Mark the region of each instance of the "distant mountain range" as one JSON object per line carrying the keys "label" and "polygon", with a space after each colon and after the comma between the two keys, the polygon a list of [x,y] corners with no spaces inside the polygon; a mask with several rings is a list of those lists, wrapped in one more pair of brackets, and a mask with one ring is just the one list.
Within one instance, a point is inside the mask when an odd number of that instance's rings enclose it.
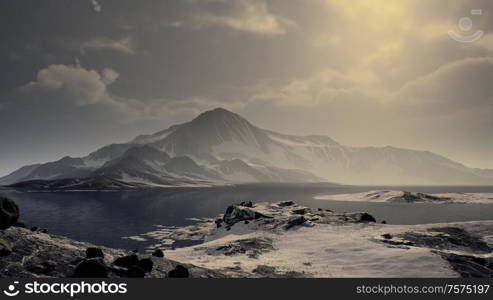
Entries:
{"label": "distant mountain range", "polygon": [[380,185],[493,185],[493,170],[473,169],[431,152],[387,147],[351,147],[340,144],[327,136],[303,136],[287,135],[256,127],[239,115],[219,108],[201,114],[190,122],[177,125],[151,135],[142,135],[127,143],[108,145],[84,157],[78,158],[66,157],[54,162],[25,166],[0,179],[0,185],[12,185],[20,187],[83,188],[117,187],[179,186],[261,182],[318,182],[327,181],[351,184]]}

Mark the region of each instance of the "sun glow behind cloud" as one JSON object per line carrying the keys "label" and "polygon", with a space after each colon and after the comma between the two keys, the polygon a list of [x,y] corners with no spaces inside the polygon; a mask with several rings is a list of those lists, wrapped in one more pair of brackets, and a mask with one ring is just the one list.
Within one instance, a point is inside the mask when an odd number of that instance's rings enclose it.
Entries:
{"label": "sun glow behind cloud", "polygon": [[373,74],[375,66],[373,65],[389,58],[398,56],[410,38],[427,39],[431,37],[443,36],[450,24],[441,24],[439,19],[426,19],[419,15],[419,11],[416,6],[417,2],[408,0],[396,1],[377,0],[373,1],[357,0],[353,1],[335,0],[327,0],[329,13],[336,16],[337,23],[332,25],[331,31],[326,34],[322,33],[319,37],[319,45],[323,45],[324,40],[327,47],[334,47],[345,48],[341,56],[348,55],[347,64],[340,69],[349,71],[352,78],[362,78],[361,83],[377,82],[377,76]]}
{"label": "sun glow behind cloud", "polygon": [[[477,103],[486,104],[491,110],[491,91],[486,91],[473,81],[482,82],[490,69],[485,59],[469,59],[472,58],[491,57],[492,53],[487,51],[488,35],[480,43],[465,45],[451,40],[447,34],[449,30],[456,29],[459,18],[470,13],[470,4],[462,1],[456,1],[447,4],[441,3],[406,0],[398,1],[377,0],[373,1],[357,0],[352,1],[336,0],[325,0],[327,10],[326,27],[314,33],[313,46],[326,51],[328,57],[320,59],[320,69],[317,74],[294,80],[282,87],[258,94],[255,98],[265,103],[271,100],[279,107],[292,106],[299,110],[303,109],[324,112],[327,127],[337,126],[336,134],[349,143],[361,145],[372,143],[385,145],[390,137],[397,144],[412,148],[425,148],[433,143],[431,136],[448,136],[447,129],[461,127],[460,132],[466,132],[477,125],[479,132],[485,132],[478,127],[492,122],[472,120],[467,124],[463,121],[471,117]],[[471,165],[479,165],[478,160],[459,154],[452,154],[458,159]],[[443,143],[440,150],[443,154],[454,144],[451,140],[446,147]],[[342,133],[340,125],[343,121],[348,131]],[[419,89],[411,89],[407,86],[416,86],[419,81]],[[425,127],[428,134],[420,134]],[[343,116],[350,118],[351,122],[344,120]],[[461,122],[452,122],[455,118]],[[450,63],[457,67],[450,68]],[[367,134],[360,134],[368,129]]]}
{"label": "sun glow behind cloud", "polygon": [[357,24],[364,26],[370,31],[394,31],[400,28],[407,27],[407,22],[404,22],[411,13],[412,6],[409,1],[404,0],[400,1],[374,0],[373,1],[359,0],[346,1],[344,0],[328,0],[328,5],[341,14]]}

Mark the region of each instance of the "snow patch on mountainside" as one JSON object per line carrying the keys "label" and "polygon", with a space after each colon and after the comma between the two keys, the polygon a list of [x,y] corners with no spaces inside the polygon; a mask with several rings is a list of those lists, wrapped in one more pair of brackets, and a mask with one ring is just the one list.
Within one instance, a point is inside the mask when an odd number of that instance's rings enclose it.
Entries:
{"label": "snow patch on mountainside", "polygon": [[95,169],[100,167],[110,160],[109,156],[105,158],[95,159],[85,158],[83,167],[90,169]]}
{"label": "snow patch on mountainside", "polygon": [[156,142],[160,140],[164,139],[174,132],[174,130],[173,129],[169,129],[162,132],[156,134],[150,135],[143,135],[139,136],[132,141],[132,143],[141,144],[148,144]]}
{"label": "snow patch on mountainside", "polygon": [[148,185],[154,185],[156,184],[144,178],[139,177],[135,176],[132,176],[124,172],[122,172],[121,175],[120,180],[131,183],[140,183]]}

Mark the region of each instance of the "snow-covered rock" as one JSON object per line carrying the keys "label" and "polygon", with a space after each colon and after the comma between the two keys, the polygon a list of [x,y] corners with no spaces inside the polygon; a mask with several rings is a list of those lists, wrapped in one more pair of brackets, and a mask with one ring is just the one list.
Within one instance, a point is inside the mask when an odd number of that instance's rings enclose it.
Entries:
{"label": "snow-covered rock", "polygon": [[371,191],[360,193],[346,194],[324,195],[315,196],[314,199],[321,200],[331,200],[357,202],[380,202],[403,203],[452,203],[475,204],[493,204],[493,193],[447,193],[433,194],[417,193],[393,190],[378,190],[376,191]]}
{"label": "snow-covered rock", "polygon": [[[204,243],[195,246],[165,251],[165,256],[175,260],[221,271],[233,277],[413,277],[488,277],[493,275],[491,264],[493,260],[493,221],[422,225],[388,225],[371,222],[367,215],[360,213],[344,214],[321,210],[315,211],[289,201],[275,204],[236,205],[229,208],[222,219],[203,223],[200,230]],[[182,238],[186,230],[181,228]],[[198,230],[189,230],[190,235]]]}

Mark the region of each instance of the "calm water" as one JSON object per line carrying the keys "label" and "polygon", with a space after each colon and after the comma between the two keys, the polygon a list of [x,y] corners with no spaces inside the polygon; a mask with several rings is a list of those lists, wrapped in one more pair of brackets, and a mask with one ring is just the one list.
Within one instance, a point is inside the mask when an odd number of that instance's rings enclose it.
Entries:
{"label": "calm water", "polygon": [[34,192],[0,191],[0,194],[4,194],[16,200],[21,209],[21,218],[27,225],[47,228],[49,232],[101,245],[130,249],[143,249],[147,244],[121,238],[125,236],[137,235],[155,230],[155,225],[176,226],[183,226],[195,223],[188,218],[214,217],[224,212],[228,205],[247,200],[255,202],[272,202],[286,200],[294,200],[300,204],[315,208],[325,208],[337,211],[367,211],[376,217],[378,221],[385,220],[391,224],[410,224],[481,220],[493,220],[493,205],[487,204],[408,204],[347,202],[314,200],[313,196],[323,194],[355,193],[378,189],[394,189],[428,193],[461,192],[493,192],[493,187],[347,187],[284,185],[244,185],[240,186],[206,188],[176,188],[140,191],[112,192]]}

